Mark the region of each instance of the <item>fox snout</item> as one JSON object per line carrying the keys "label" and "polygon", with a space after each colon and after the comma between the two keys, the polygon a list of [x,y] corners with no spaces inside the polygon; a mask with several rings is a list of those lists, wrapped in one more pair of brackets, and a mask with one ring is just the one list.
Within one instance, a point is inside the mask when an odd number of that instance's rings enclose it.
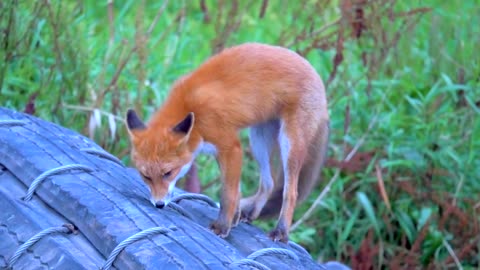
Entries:
{"label": "fox snout", "polygon": [[153,205],[157,208],[162,209],[168,205],[171,200],[173,194],[169,193],[168,193],[163,197],[164,198],[155,196],[152,193],[152,196],[150,200]]}
{"label": "fox snout", "polygon": [[168,205],[168,201],[167,201],[164,199],[155,199],[153,196],[150,200],[153,205],[157,208],[163,209],[164,207]]}
{"label": "fox snout", "polygon": [[161,201],[156,201],[154,204],[156,208],[158,208],[163,209],[166,205],[164,201],[160,200]]}
{"label": "fox snout", "polygon": [[163,208],[168,205],[168,204],[171,200],[173,194],[172,193],[169,188],[169,184],[165,181],[150,181],[148,180],[144,182],[148,185],[148,186],[150,190],[150,201],[155,207],[159,208]]}

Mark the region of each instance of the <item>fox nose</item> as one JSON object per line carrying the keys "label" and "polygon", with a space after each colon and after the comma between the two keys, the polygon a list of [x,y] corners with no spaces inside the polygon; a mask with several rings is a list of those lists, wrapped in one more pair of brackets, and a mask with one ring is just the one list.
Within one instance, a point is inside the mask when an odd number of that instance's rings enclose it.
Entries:
{"label": "fox nose", "polygon": [[158,208],[160,208],[161,209],[165,207],[165,205],[164,201],[158,201],[155,203],[155,207]]}

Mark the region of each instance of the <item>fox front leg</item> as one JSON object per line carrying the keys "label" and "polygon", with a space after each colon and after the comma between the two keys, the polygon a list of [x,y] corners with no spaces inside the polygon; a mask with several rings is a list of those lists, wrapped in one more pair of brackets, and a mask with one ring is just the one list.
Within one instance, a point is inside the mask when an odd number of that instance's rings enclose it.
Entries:
{"label": "fox front leg", "polygon": [[218,149],[218,160],[221,172],[221,177],[223,182],[220,206],[219,218],[210,225],[211,230],[216,234],[223,238],[227,237],[233,224],[238,223],[239,213],[238,214],[239,204],[239,199],[240,195],[239,190],[239,185],[241,173],[242,159],[242,151],[240,142],[237,137],[233,142],[224,147]]}

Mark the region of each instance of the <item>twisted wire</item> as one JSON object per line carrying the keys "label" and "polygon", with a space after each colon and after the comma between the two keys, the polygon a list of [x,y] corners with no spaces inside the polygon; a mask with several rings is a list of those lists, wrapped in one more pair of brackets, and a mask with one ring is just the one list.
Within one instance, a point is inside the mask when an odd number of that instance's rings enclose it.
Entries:
{"label": "twisted wire", "polygon": [[230,266],[237,266],[235,267],[246,266],[253,267],[257,269],[264,270],[271,270],[270,268],[261,263],[255,261],[251,259],[241,259],[230,264]]}
{"label": "twisted wire", "polygon": [[66,171],[77,169],[82,170],[86,172],[90,172],[94,170],[89,167],[81,164],[69,164],[71,165],[66,165],[48,170],[43,173],[36,178],[34,180],[29,187],[26,195],[24,198],[25,201],[29,201],[32,197],[36,189],[41,183],[44,180],[48,177],[57,174],[62,173]]}
{"label": "twisted wire", "polygon": [[171,231],[176,229],[176,227],[167,228],[163,227],[154,227],[139,232],[129,237],[118,244],[110,254],[101,269],[106,270],[110,269],[117,257],[120,252],[127,246],[135,242],[154,235],[159,234],[165,234],[171,232]]}
{"label": "twisted wire", "polygon": [[299,260],[298,256],[290,250],[281,248],[265,248],[258,250],[247,256],[248,259],[256,260],[258,257],[272,255],[285,255],[293,259],[298,262]]}
{"label": "twisted wire", "polygon": [[168,207],[169,207],[176,211],[182,215],[192,220],[193,220],[193,216],[182,207],[178,204],[174,202],[170,202],[168,205]]}
{"label": "twisted wire", "polygon": [[290,246],[296,250],[302,253],[303,253],[310,258],[311,258],[311,255],[300,245],[292,241],[289,241],[288,244]]}
{"label": "twisted wire", "polygon": [[0,120],[0,126],[22,126],[26,124],[26,122],[22,120],[9,119],[7,120]]}
{"label": "twisted wire", "polygon": [[101,150],[94,148],[82,148],[80,150],[86,153],[98,156],[98,157],[106,159],[118,164],[124,167],[124,165],[118,158],[111,154],[103,150]]}
{"label": "twisted wire", "polygon": [[190,200],[198,200],[206,202],[208,204],[213,207],[218,208],[217,203],[215,203],[212,199],[207,196],[202,194],[190,193],[182,193],[184,194],[180,194],[174,197],[171,201],[177,203],[180,201],[185,199]]}
{"label": "twisted wire", "polygon": [[10,259],[8,261],[7,267],[10,268],[14,265],[23,253],[29,248],[45,236],[56,233],[67,233],[67,234],[71,233],[75,231],[74,226],[71,224],[65,224],[65,225],[58,227],[56,227],[48,228],[36,234],[20,246],[17,249]]}

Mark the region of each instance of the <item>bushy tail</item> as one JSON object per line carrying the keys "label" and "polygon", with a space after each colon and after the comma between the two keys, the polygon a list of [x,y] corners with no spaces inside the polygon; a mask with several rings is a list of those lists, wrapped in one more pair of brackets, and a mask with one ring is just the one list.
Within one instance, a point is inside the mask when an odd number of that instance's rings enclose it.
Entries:
{"label": "bushy tail", "polygon": [[[297,204],[306,199],[320,178],[320,174],[326,158],[329,136],[329,121],[325,119],[319,126],[317,133],[313,142],[309,149],[309,155],[300,173],[298,183],[298,191]],[[273,167],[275,167],[277,171],[274,176],[275,188],[260,214],[259,218],[264,218],[271,217],[275,215],[278,215],[281,209],[283,200],[284,175],[281,163],[277,162]],[[278,147],[274,151],[279,152]]]}

